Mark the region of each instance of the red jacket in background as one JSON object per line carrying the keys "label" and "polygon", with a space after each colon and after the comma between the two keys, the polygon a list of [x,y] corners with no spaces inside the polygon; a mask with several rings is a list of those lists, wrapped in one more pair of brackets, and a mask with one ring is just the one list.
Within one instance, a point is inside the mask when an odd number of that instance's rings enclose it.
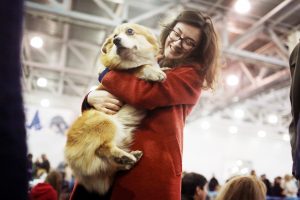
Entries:
{"label": "red jacket in background", "polygon": [[30,200],[58,200],[58,195],[55,189],[48,183],[39,183],[31,189],[30,194]]}

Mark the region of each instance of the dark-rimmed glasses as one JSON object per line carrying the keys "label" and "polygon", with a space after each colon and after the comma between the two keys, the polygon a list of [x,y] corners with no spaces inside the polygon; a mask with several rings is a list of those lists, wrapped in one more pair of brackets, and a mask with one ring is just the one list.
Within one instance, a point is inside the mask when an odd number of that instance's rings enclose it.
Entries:
{"label": "dark-rimmed glasses", "polygon": [[176,41],[181,40],[182,42],[182,46],[185,50],[189,50],[195,47],[196,47],[196,42],[193,40],[189,38],[185,38],[181,37],[181,34],[176,31],[173,29],[172,29],[169,34],[170,39],[173,39],[171,40]]}

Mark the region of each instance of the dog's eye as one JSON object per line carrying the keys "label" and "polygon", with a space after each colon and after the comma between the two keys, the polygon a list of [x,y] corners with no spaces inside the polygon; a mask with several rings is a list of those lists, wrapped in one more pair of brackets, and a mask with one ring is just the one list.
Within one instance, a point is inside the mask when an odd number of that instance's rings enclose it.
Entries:
{"label": "dog's eye", "polygon": [[134,30],[130,28],[129,27],[126,31],[126,34],[129,35],[133,35],[134,34]]}
{"label": "dog's eye", "polygon": [[115,38],[117,37],[117,34],[116,34],[112,37]]}

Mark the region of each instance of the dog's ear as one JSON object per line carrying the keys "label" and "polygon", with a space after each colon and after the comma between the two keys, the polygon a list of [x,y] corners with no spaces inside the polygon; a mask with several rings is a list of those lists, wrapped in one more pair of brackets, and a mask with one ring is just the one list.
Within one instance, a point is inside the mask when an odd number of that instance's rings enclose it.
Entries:
{"label": "dog's ear", "polygon": [[113,35],[110,35],[105,41],[103,45],[102,44],[101,53],[103,54],[107,54],[108,51],[112,48],[113,44]]}

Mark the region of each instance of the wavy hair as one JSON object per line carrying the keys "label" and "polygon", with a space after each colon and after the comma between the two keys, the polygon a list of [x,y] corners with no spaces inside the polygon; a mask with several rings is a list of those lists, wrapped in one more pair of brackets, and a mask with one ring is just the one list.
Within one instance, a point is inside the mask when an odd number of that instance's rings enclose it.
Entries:
{"label": "wavy hair", "polygon": [[[163,55],[166,40],[170,33],[178,22],[185,23],[191,25],[200,29],[201,33],[200,42],[198,46],[194,49],[188,57],[181,60],[175,60],[172,64],[176,66],[184,64],[192,64],[199,74],[203,77],[204,81],[202,88],[209,89],[213,89],[217,79],[219,64],[219,46],[218,37],[215,31],[211,18],[202,14],[202,13],[194,11],[184,11],[179,14],[175,20],[168,24],[163,26],[163,29],[160,36],[161,49],[160,50],[160,55]],[[163,65],[166,59],[162,58],[160,64]]]}

